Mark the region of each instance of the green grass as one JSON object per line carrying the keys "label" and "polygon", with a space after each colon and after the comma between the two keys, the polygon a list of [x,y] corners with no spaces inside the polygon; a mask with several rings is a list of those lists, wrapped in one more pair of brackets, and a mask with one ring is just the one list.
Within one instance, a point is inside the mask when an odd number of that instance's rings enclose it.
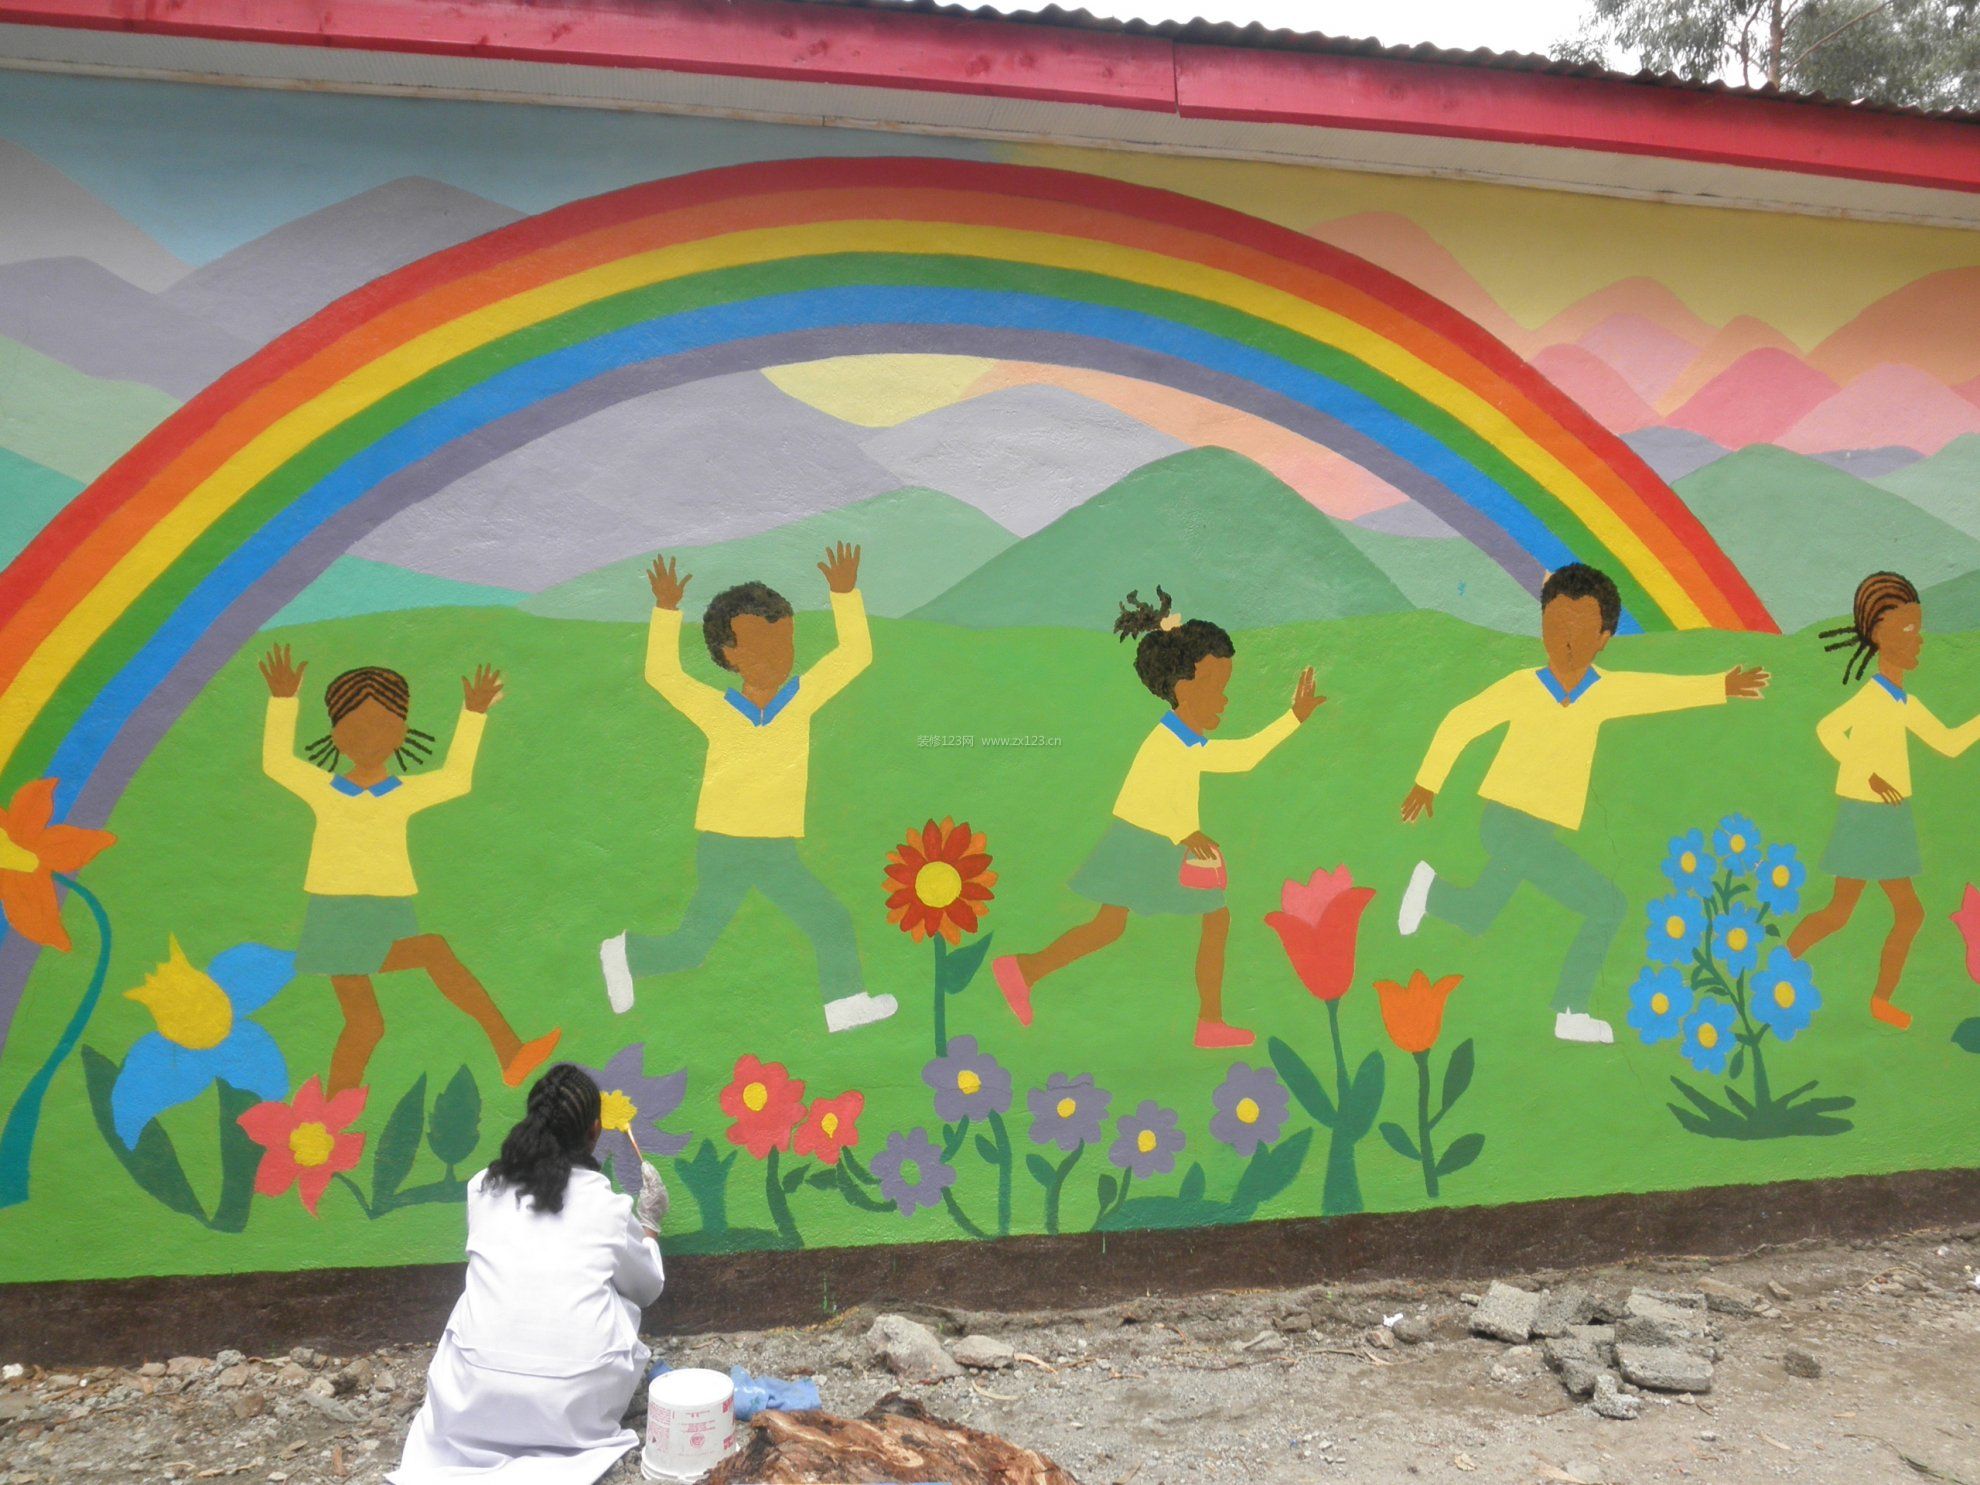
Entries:
{"label": "green grass", "polygon": [[[1393,927],[1397,895],[1419,853],[1461,878],[1480,866],[1474,790],[1492,753],[1490,739],[1463,759],[1432,822],[1405,830],[1394,812],[1446,708],[1511,669],[1536,664],[1536,643],[1417,613],[1240,634],[1228,734],[1250,732],[1281,708],[1300,664],[1316,663],[1327,706],[1256,774],[1207,782],[1203,818],[1232,861],[1229,1011],[1262,1035],[1282,1036],[1327,1069],[1326,1023],[1263,922],[1283,879],[1344,862],[1379,893],[1362,927],[1356,985],[1341,1006],[1350,1057],[1387,1049],[1390,1086],[1381,1116],[1414,1128],[1414,1069],[1383,1037],[1372,980],[1462,973],[1437,1056],[1474,1037],[1478,1072],[1448,1131],[1486,1134],[1478,1163],[1445,1181],[1441,1202],[1462,1205],[1950,1166],[1972,1161],[1970,1116],[1980,1064],[1948,1039],[1975,1001],[1950,913],[1980,816],[1974,764],[1915,755],[1928,916],[1901,993],[1919,1023],[1907,1036],[1874,1025],[1863,1008],[1887,916],[1876,901],[1813,959],[1827,1004],[1808,1032],[1770,1057],[1777,1078],[1856,1096],[1855,1130],[1839,1137],[1733,1143],[1684,1133],[1664,1107],[1683,1065],[1672,1046],[1643,1047],[1623,1028],[1624,990],[1640,963],[1640,906],[1658,892],[1665,839],[1739,809],[1816,859],[1831,823],[1833,771],[1812,730],[1844,693],[1813,640],[1673,634],[1618,641],[1607,658],[1619,667],[1703,671],[1759,660],[1778,676],[1765,703],[1613,725],[1603,747],[1580,849],[1613,875],[1638,910],[1612,954],[1598,1006],[1625,1038],[1610,1049],[1556,1044],[1546,1004],[1572,920],[1528,892],[1477,942],[1435,923],[1405,942]],[[740,1053],[782,1061],[815,1092],[864,1091],[861,1150],[869,1160],[889,1130],[936,1123],[919,1071],[930,1054],[931,951],[886,925],[881,903],[884,856],[907,827],[950,814],[987,833],[1000,879],[987,925],[999,949],[1033,949],[1091,910],[1064,885],[1101,833],[1127,763],[1159,712],[1111,637],[1065,630],[965,631],[907,621],[875,623],[876,665],[817,721],[806,858],[854,910],[870,987],[900,995],[904,1012],[888,1025],[827,1038],[807,948],[789,924],[753,900],[701,971],[645,985],[632,1015],[613,1018],[597,983],[596,942],[623,927],[670,927],[689,896],[700,739],[641,683],[639,626],[550,621],[494,609],[331,621],[287,633],[319,679],[357,662],[393,663],[414,679],[416,724],[450,735],[458,673],[484,657],[508,669],[511,695],[494,713],[473,795],[415,823],[422,925],[447,936],[528,1036],[561,1025],[569,1057],[595,1065],[644,1040],[652,1073],[690,1069],[687,1101],[672,1126],[725,1143],[716,1097]],[[177,934],[197,963],[242,940],[292,945],[301,924],[308,813],[260,775],[261,684],[246,653],[220,675],[146,765],[114,817],[121,842],[87,871],[116,924],[109,991],[84,1040],[115,1060],[153,1023],[125,998]],[[257,1199],[244,1233],[218,1237],[141,1193],[97,1134],[74,1058],[51,1089],[35,1157],[32,1202],[0,1215],[11,1280],[445,1261],[460,1252],[459,1208],[420,1205],[369,1222],[339,1187],[312,1220],[293,1198]],[[1192,1049],[1194,926],[1155,919],[1039,989],[1036,1026],[1017,1029],[985,974],[950,1006],[951,1031],[974,1033],[1018,1075],[1016,1229],[1038,1230],[1043,1199],[1021,1168],[1030,1145],[1021,1094],[1055,1072],[1092,1072],[1122,1114],[1150,1097],[1180,1109],[1190,1148],[1176,1176],[1146,1182],[1145,1195],[1172,1192],[1191,1158],[1205,1161],[1211,1198],[1227,1194],[1241,1163],[1209,1139],[1210,1095],[1230,1059]],[[465,1062],[487,1098],[478,1165],[520,1109],[476,1031],[420,979],[382,981],[387,1026],[363,1123],[374,1145],[393,1102],[423,1072],[433,1094]],[[79,997],[96,948],[79,904],[69,908],[77,951],[41,959],[0,1061],[0,1105],[10,1106]],[[952,1239],[958,1231],[939,1208],[906,1221],[806,1189],[791,1198],[808,1244]],[[303,979],[260,1013],[299,1081],[324,1069],[339,1021],[327,983]],[[1916,688],[1949,720],[1980,711],[1980,635],[1936,636]],[[1421,1173],[1371,1136],[1358,1157],[1370,1210],[1425,1206]],[[217,1184],[212,1093],[162,1120],[208,1201]],[[768,1227],[760,1168],[742,1155],[728,1190],[735,1227]],[[1326,1131],[1296,1182],[1259,1216],[1317,1212]],[[1102,1154],[1092,1150],[1066,1192],[1066,1229],[1091,1225]],[[967,1158],[957,1195],[981,1220],[993,1196],[988,1171]],[[923,746],[936,735],[1053,738],[1043,747]],[[829,627],[811,614],[799,619],[801,658],[817,654]],[[678,1233],[691,1233],[699,1216],[676,1179]]]}

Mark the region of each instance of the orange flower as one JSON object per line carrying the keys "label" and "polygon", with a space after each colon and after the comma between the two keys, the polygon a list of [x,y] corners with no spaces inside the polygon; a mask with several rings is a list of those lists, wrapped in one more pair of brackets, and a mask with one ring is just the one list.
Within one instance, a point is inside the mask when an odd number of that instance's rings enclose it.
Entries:
{"label": "orange flower", "polygon": [[23,786],[0,816],[0,911],[11,929],[38,944],[66,952],[73,946],[61,920],[54,873],[75,873],[117,840],[110,832],[52,824],[57,780],[42,779]]}
{"label": "orange flower", "polygon": [[939,824],[931,820],[918,832],[910,831],[903,843],[889,854],[886,875],[888,919],[919,942],[940,934],[952,947],[960,943],[962,934],[976,932],[994,894],[990,890],[996,879],[983,835],[945,818]]}
{"label": "orange flower", "polygon": [[843,1150],[858,1143],[857,1121],[864,1108],[863,1094],[851,1091],[834,1098],[820,1098],[813,1101],[804,1122],[794,1132],[791,1148],[795,1154],[815,1157],[828,1166],[837,1165]]}
{"label": "orange flower", "polygon": [[1433,983],[1421,970],[1412,974],[1407,986],[1385,981],[1375,982],[1384,1024],[1393,1042],[1404,1052],[1414,1055],[1426,1054],[1440,1037],[1447,998],[1461,981],[1462,976],[1448,976]]}

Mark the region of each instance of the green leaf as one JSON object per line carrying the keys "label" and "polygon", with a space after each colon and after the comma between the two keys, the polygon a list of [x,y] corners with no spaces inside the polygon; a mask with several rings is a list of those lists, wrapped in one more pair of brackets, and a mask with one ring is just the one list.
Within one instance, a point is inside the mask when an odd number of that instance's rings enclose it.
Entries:
{"label": "green leaf", "polygon": [[100,1134],[140,1188],[172,1211],[206,1222],[205,1210],[185,1176],[171,1141],[157,1120],[148,1121],[134,1149],[127,1149],[115,1131],[110,1095],[121,1067],[88,1045],[80,1050],[89,1100]]}
{"label": "green leaf", "polygon": [[476,1081],[466,1066],[462,1066],[434,1101],[427,1137],[429,1147],[450,1171],[468,1160],[479,1142],[482,1101]]}
{"label": "green leaf", "polygon": [[1054,1168],[1038,1153],[1029,1153],[1026,1157],[1025,1165],[1028,1172],[1037,1183],[1043,1187],[1049,1188],[1054,1182]]}
{"label": "green leaf", "polygon": [[1746,1058],[1746,1049],[1743,1045],[1733,1055],[1728,1066],[1728,1077],[1735,1079],[1741,1077],[1744,1071]]}
{"label": "green leaf", "polygon": [[1414,1162],[1420,1161],[1421,1156],[1415,1144],[1399,1124],[1391,1121],[1383,1121],[1378,1130],[1384,1139],[1394,1151],[1405,1159]]}
{"label": "green leaf", "polygon": [[1331,1127],[1336,1122],[1337,1114],[1332,1102],[1307,1063],[1283,1040],[1275,1037],[1268,1040],[1268,1052],[1276,1070],[1294,1097],[1318,1123]]}
{"label": "green leaf", "polygon": [[810,1166],[798,1166],[783,1174],[780,1180],[781,1189],[787,1194],[794,1192],[803,1183],[810,1171]]}
{"label": "green leaf", "polygon": [[1115,1178],[1109,1174],[1102,1174],[1098,1180],[1097,1186],[1100,1211],[1104,1212],[1112,1205],[1118,1188]]}
{"label": "green leaf", "polygon": [[1371,1051],[1364,1059],[1351,1082],[1347,1099],[1340,1113],[1339,1133],[1350,1140],[1359,1140],[1372,1128],[1379,1113],[1385,1090],[1385,1061],[1380,1053]]}
{"label": "green leaf", "polygon": [[263,1100],[222,1080],[217,1087],[219,1104],[218,1131],[223,1182],[209,1225],[216,1231],[236,1233],[245,1229],[251,1213],[254,1180],[264,1151],[239,1124],[240,1117]]}
{"label": "green leaf", "polygon": [[1204,1195],[1207,1183],[1205,1173],[1200,1163],[1193,1163],[1189,1170],[1185,1175],[1179,1189],[1178,1195],[1180,1199],[1190,1202],[1200,1201]]}
{"label": "green leaf", "polygon": [[1221,1203],[1177,1196],[1135,1197],[1101,1216],[1093,1230],[1104,1233],[1137,1230],[1178,1230],[1230,1224],[1246,1220],[1247,1214]]}
{"label": "green leaf", "polygon": [[821,1167],[805,1176],[805,1183],[814,1189],[822,1190],[837,1186],[842,1179],[838,1167]]}
{"label": "green leaf", "polygon": [[1452,1142],[1436,1163],[1436,1171],[1439,1177],[1447,1176],[1468,1167],[1477,1159],[1485,1144],[1485,1136],[1480,1133],[1471,1133],[1462,1136]]}
{"label": "green leaf", "polygon": [[1468,1038],[1454,1050],[1447,1065],[1442,1087],[1440,1114],[1448,1112],[1468,1088],[1472,1080],[1475,1068],[1475,1054],[1474,1041]]}
{"label": "green leaf", "polygon": [[1748,1119],[1753,1118],[1755,1111],[1753,1104],[1736,1088],[1727,1084],[1722,1090],[1727,1101],[1736,1109],[1739,1114]]}
{"label": "green leaf", "polygon": [[1955,1045],[1970,1053],[1980,1054],[1980,1016],[1962,1021],[1955,1029],[1951,1038]]}
{"label": "green leaf", "polygon": [[373,1163],[372,1203],[374,1210],[387,1207],[408,1176],[419,1146],[421,1126],[425,1112],[426,1077],[423,1072],[396,1104],[378,1138]]}
{"label": "green leaf", "polygon": [[936,986],[943,993],[951,995],[958,994],[968,986],[979,970],[991,943],[991,935],[986,934],[961,948],[947,952],[937,959]]}
{"label": "green leaf", "polygon": [[1707,1096],[1673,1076],[1670,1081],[1686,1099],[1693,1103],[1707,1119],[1713,1119],[1730,1117],[1730,1111]]}
{"label": "green leaf", "polygon": [[984,1161],[994,1164],[998,1162],[1000,1152],[995,1142],[985,1135],[979,1134],[974,1141],[974,1145],[977,1152]]}
{"label": "green leaf", "polygon": [[[1292,1185],[1305,1161],[1315,1132],[1308,1127],[1272,1146],[1260,1146],[1247,1163],[1234,1187],[1229,1206],[1235,1211],[1248,1213],[1276,1197]],[[1197,1194],[1202,1194],[1200,1181]]]}
{"label": "green leaf", "polygon": [[941,1152],[942,1158],[945,1162],[953,1160],[965,1139],[970,1120],[966,1117],[954,1126],[944,1126],[944,1138]]}

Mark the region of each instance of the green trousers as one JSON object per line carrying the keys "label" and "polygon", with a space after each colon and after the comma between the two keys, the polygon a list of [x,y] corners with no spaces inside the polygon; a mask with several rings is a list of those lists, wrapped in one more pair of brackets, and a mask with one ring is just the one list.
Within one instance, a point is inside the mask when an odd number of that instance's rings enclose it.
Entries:
{"label": "green trousers", "polygon": [[1495,802],[1486,801],[1480,819],[1480,835],[1489,860],[1475,883],[1462,887],[1439,875],[1432,885],[1427,904],[1429,913],[1475,936],[1487,931],[1521,884],[1525,882],[1583,919],[1568,950],[1552,1005],[1556,1011],[1586,1012],[1591,1004],[1604,960],[1627,915],[1627,901],[1611,880],[1571,848],[1554,825]]}
{"label": "green trousers", "polygon": [[657,937],[628,934],[627,961],[636,978],[700,967],[752,888],[759,891],[787,916],[809,940],[815,954],[821,991],[827,1002],[860,992],[863,987],[853,922],[848,910],[801,861],[794,838],[741,838],[701,832],[696,843],[696,887],[680,925],[673,933]]}

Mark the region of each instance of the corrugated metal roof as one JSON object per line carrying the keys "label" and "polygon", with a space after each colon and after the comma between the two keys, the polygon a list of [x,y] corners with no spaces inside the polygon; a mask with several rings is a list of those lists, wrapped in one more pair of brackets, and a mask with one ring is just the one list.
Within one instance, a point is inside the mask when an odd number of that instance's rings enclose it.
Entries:
{"label": "corrugated metal roof", "polygon": [[1428,43],[1391,45],[1374,38],[1351,38],[1203,19],[1154,22],[1119,19],[1052,4],[1037,9],[1007,10],[951,3],[946,0],[798,0],[802,3],[1050,26],[1161,39],[1176,43],[1348,56],[1554,75],[1886,114],[1980,124],[1980,110],[1936,110],[1833,97],[1766,86],[1756,87],[1690,80],[1671,72],[1622,72],[1592,64],[1569,62],[1534,53],[1448,49]]}

